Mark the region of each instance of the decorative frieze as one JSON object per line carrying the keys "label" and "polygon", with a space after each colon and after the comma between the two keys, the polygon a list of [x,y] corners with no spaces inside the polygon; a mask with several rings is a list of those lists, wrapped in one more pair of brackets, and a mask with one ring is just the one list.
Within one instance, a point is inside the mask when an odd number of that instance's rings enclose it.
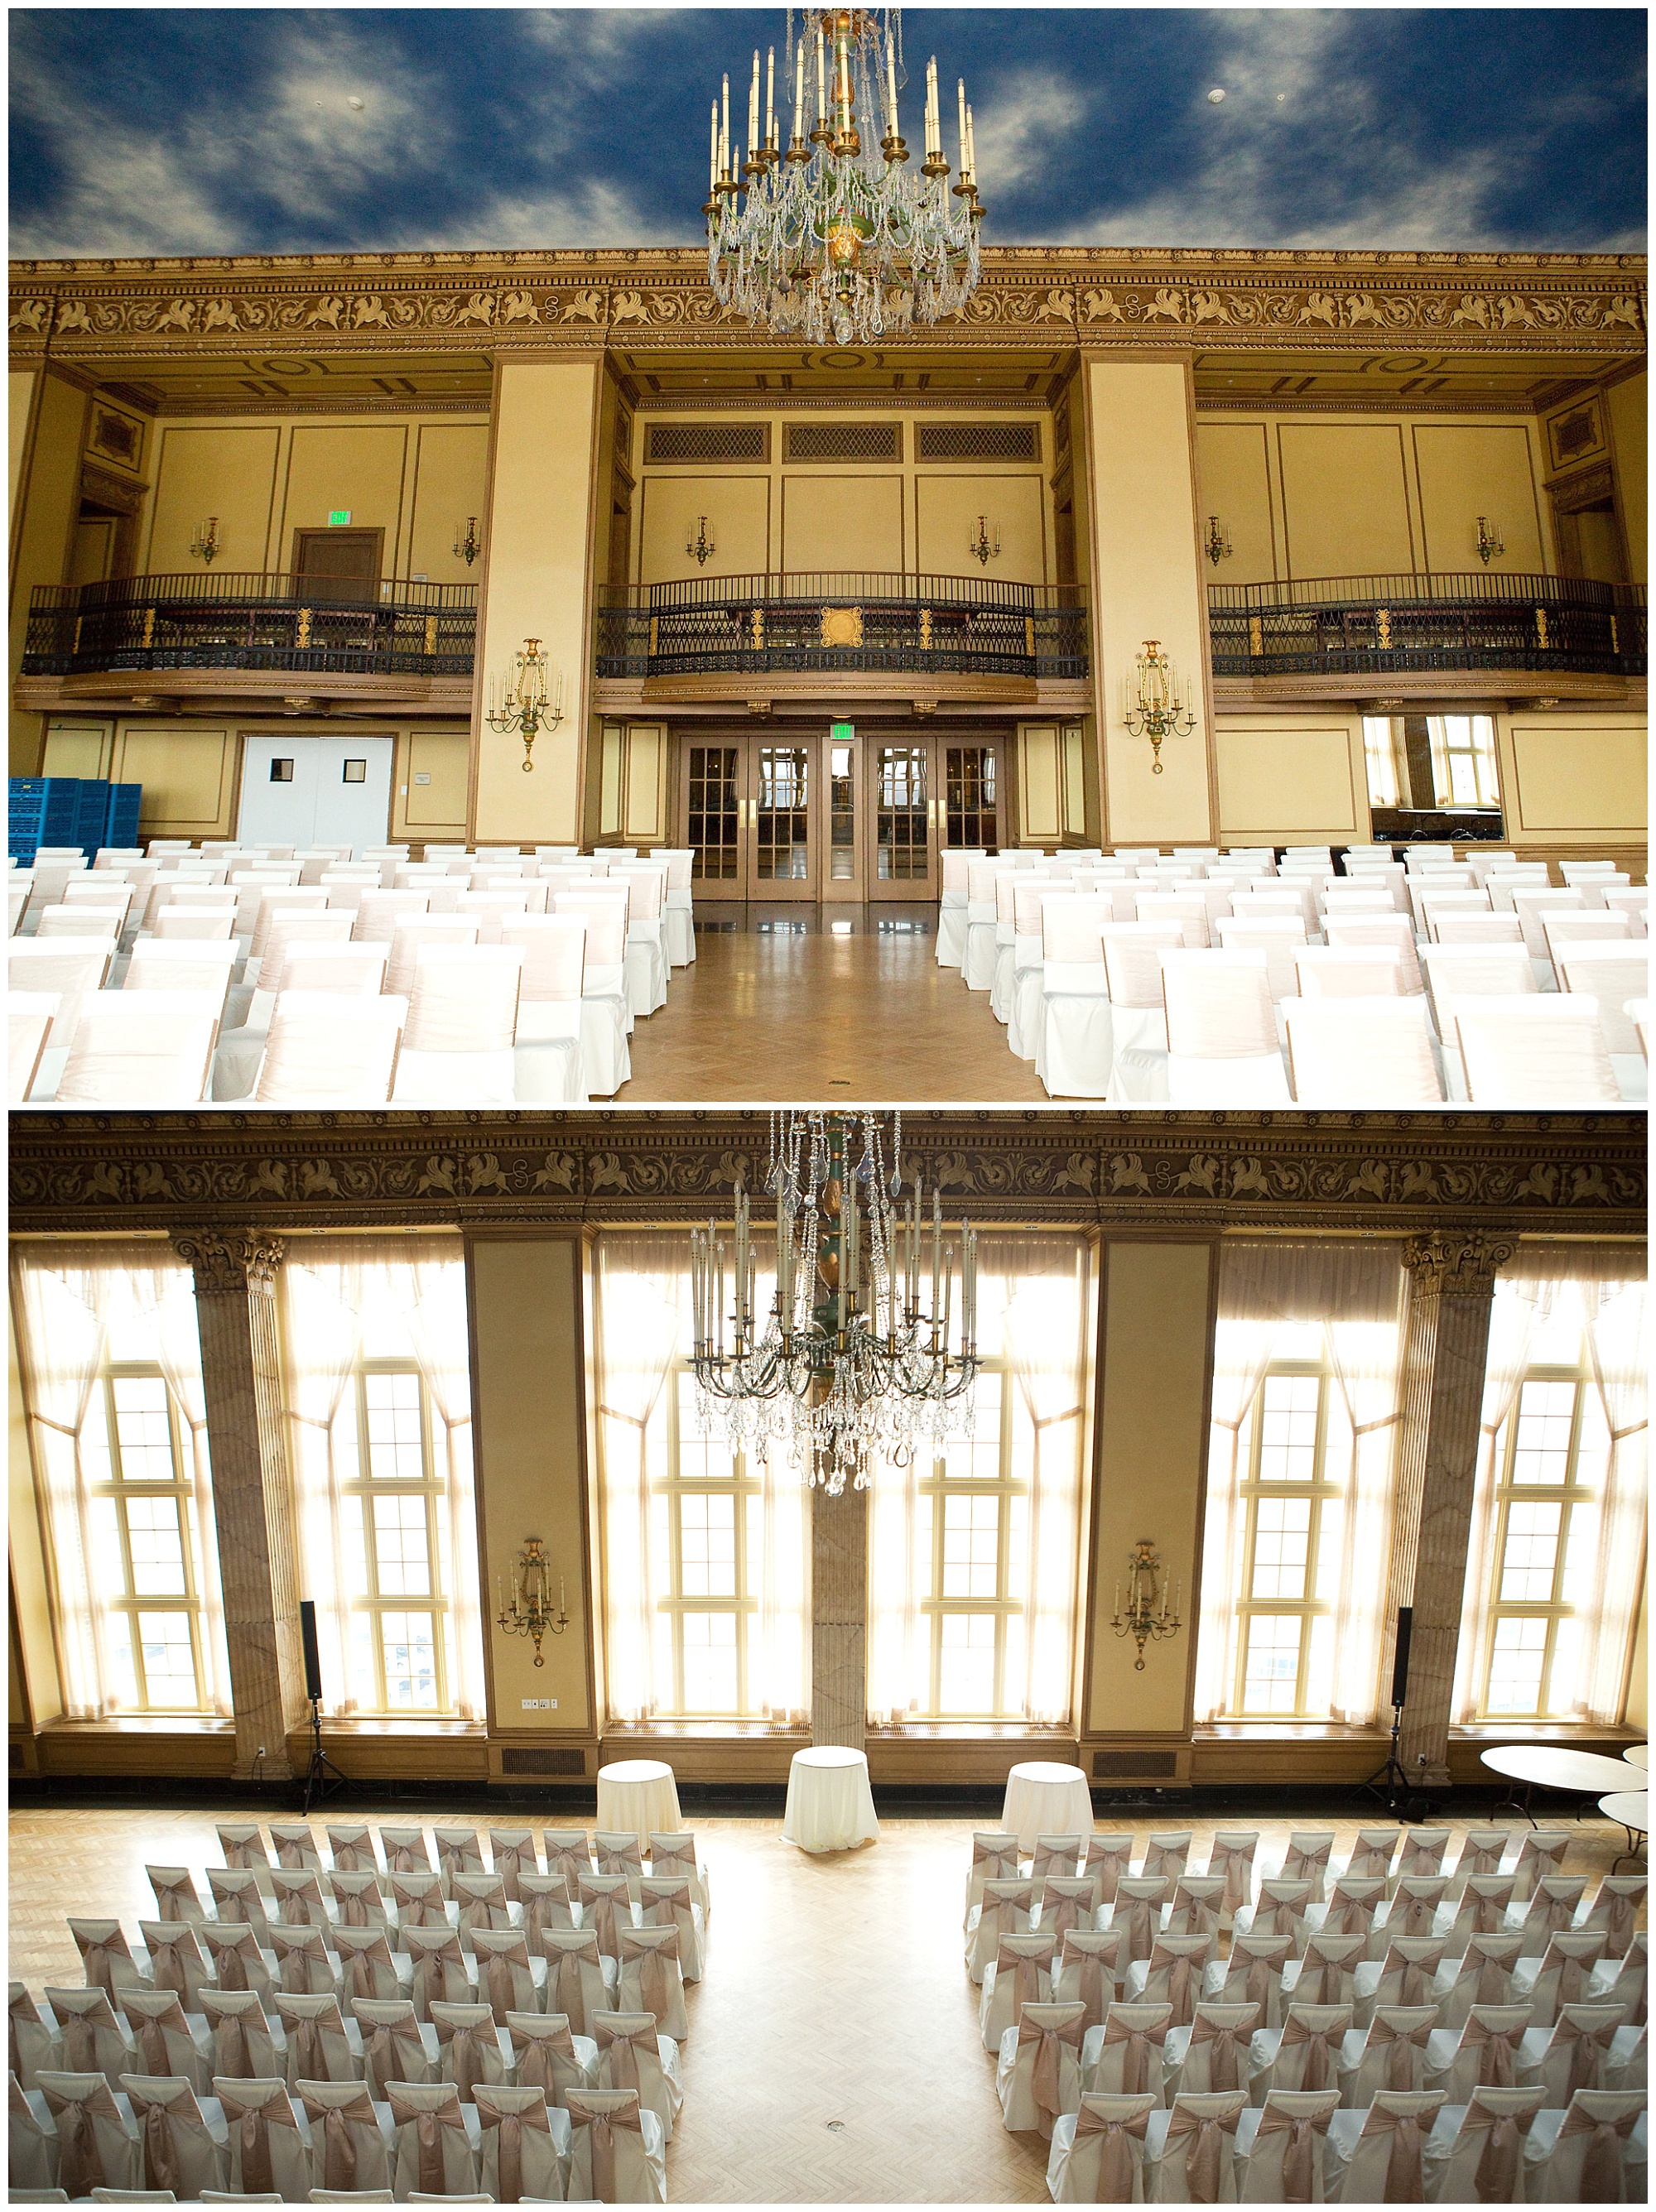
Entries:
{"label": "decorative frieze", "polygon": [[[770,340],[717,303],[707,284],[705,252],[686,248],[527,252],[261,257],[228,259],[13,262],[9,320],[13,349],[95,358],[100,352],[216,353],[305,345],[361,352],[447,343],[493,349],[667,345],[748,346]],[[1097,345],[1195,343],[1281,348],[1427,338],[1452,348],[1639,352],[1644,341],[1647,264],[1640,255],[1285,252],[1005,247],[984,251],[983,282],[956,318],[880,344],[879,356],[1029,331]]]}
{"label": "decorative frieze", "polygon": [[[1422,1236],[1422,1267],[1477,1268],[1474,1239],[1531,1232],[1642,1236],[1647,1184],[1645,1123],[1638,1114],[1518,1115],[1174,1114],[1025,1109],[1020,1112],[915,1110],[903,1116],[903,1166],[976,1218],[1031,1223],[1351,1230]],[[758,1192],[769,1154],[766,1114],[592,1111],[557,1115],[521,1113],[12,1115],[9,1163],[11,1218],[16,1230],[196,1229],[228,1214],[240,1236],[261,1221],[279,1229],[411,1224],[613,1223],[691,1220],[728,1206],[739,1177]]]}

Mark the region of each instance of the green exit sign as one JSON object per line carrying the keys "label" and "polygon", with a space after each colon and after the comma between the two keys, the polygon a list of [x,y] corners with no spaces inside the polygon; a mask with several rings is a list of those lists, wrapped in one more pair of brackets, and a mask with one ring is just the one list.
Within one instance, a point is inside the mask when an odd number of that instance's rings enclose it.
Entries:
{"label": "green exit sign", "polygon": [[831,724],[830,732],[831,740],[837,742],[850,742],[855,740],[855,725],[850,722],[836,722]]}
{"label": "green exit sign", "polygon": [[352,519],[351,510],[335,510],[329,513],[328,519],[328,526],[350,526]]}

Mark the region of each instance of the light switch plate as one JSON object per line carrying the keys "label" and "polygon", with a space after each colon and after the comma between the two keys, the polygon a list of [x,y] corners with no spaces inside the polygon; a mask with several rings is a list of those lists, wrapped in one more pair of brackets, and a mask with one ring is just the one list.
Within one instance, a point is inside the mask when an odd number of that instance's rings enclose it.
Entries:
{"label": "light switch plate", "polygon": [[521,1710],[527,1711],[557,1710],[557,1699],[550,1698],[526,1698],[521,1700]]}

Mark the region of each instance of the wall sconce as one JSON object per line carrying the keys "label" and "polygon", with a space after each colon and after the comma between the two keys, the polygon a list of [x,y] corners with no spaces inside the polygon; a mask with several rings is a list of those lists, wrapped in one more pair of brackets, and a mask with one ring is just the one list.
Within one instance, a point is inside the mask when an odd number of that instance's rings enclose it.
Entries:
{"label": "wall sconce", "polygon": [[513,1568],[514,1594],[509,1607],[503,1601],[500,1577],[496,1576],[497,1626],[504,1633],[532,1637],[534,1645],[533,1666],[540,1668],[545,1663],[540,1647],[545,1634],[561,1635],[569,1621],[565,1609],[563,1577],[560,1577],[558,1601],[555,1613],[550,1601],[550,1562],[540,1539],[530,1536],[518,1553]]}
{"label": "wall sconce", "polygon": [[1483,515],[1476,517],[1476,550],[1482,562],[1487,566],[1492,558],[1505,556],[1504,544],[1497,527]]}
{"label": "wall sconce", "polygon": [[191,557],[198,558],[210,566],[219,552],[219,518],[210,515],[195,532],[189,550]]}
{"label": "wall sconce", "polygon": [[1217,515],[1209,515],[1205,541],[1205,549],[1211,562],[1216,566],[1221,560],[1231,556],[1233,550],[1230,534]]}
{"label": "wall sconce", "polygon": [[482,550],[482,543],[478,534],[477,517],[467,517],[463,529],[457,524],[455,527],[453,549],[455,557],[463,558],[469,568]]}
{"label": "wall sconce", "polygon": [[1163,773],[1159,750],[1163,739],[1169,735],[1187,736],[1196,727],[1188,680],[1180,696],[1174,665],[1156,640],[1146,640],[1135,663],[1135,690],[1123,678],[1123,719],[1130,734],[1149,737],[1154,754],[1153,773]]}
{"label": "wall sconce", "polygon": [[999,558],[1001,551],[1001,539],[998,524],[990,525],[986,516],[981,514],[977,518],[976,532],[969,540],[968,550],[984,567],[991,558]]}
{"label": "wall sconce", "polygon": [[697,561],[698,567],[704,565],[707,560],[716,552],[716,545],[709,527],[708,519],[704,514],[697,517],[694,535],[687,529],[685,552]]}
{"label": "wall sconce", "polygon": [[557,677],[554,690],[549,694],[546,659],[538,638],[528,638],[514,657],[513,678],[502,693],[497,678],[490,676],[485,718],[491,729],[521,736],[525,745],[524,773],[533,772],[532,748],[536,737],[543,730],[554,731],[563,720],[563,685],[561,673]]}
{"label": "wall sconce", "polygon": [[[1128,1601],[1123,1612],[1121,1583],[1116,1583],[1115,1612],[1111,1626],[1117,1637],[1133,1636],[1137,1647],[1135,1671],[1145,1670],[1144,1649],[1147,1642],[1172,1637],[1179,1631],[1178,1601],[1182,1583],[1169,1610],[1166,1580],[1157,1553],[1149,1540],[1141,1540],[1129,1556]],[[1160,1576],[1160,1605],[1157,1601]]]}

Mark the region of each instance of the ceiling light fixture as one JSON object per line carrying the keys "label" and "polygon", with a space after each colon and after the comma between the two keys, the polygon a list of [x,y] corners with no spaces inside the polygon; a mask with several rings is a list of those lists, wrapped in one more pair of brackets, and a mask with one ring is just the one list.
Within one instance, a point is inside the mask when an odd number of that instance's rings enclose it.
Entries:
{"label": "ceiling light fixture", "polygon": [[[730,142],[728,76],[711,115],[708,222],[709,281],[718,303],[780,333],[799,333],[810,343],[865,342],[958,312],[979,283],[978,229],[983,210],[977,196],[972,116],[961,81],[958,87],[959,182],[948,188],[935,58],[927,64],[923,161],[916,174],[899,128],[898,98],[902,70],[900,9],[831,9],[812,11],[796,44],[790,19],[782,82],[794,74],[793,132],[785,155],[779,145],[773,47],[767,61],[762,131],[759,53],[755,51],[749,94],[746,159]],[[815,125],[807,133],[807,49],[814,38]],[[885,124],[879,146],[862,144],[858,111]]]}

